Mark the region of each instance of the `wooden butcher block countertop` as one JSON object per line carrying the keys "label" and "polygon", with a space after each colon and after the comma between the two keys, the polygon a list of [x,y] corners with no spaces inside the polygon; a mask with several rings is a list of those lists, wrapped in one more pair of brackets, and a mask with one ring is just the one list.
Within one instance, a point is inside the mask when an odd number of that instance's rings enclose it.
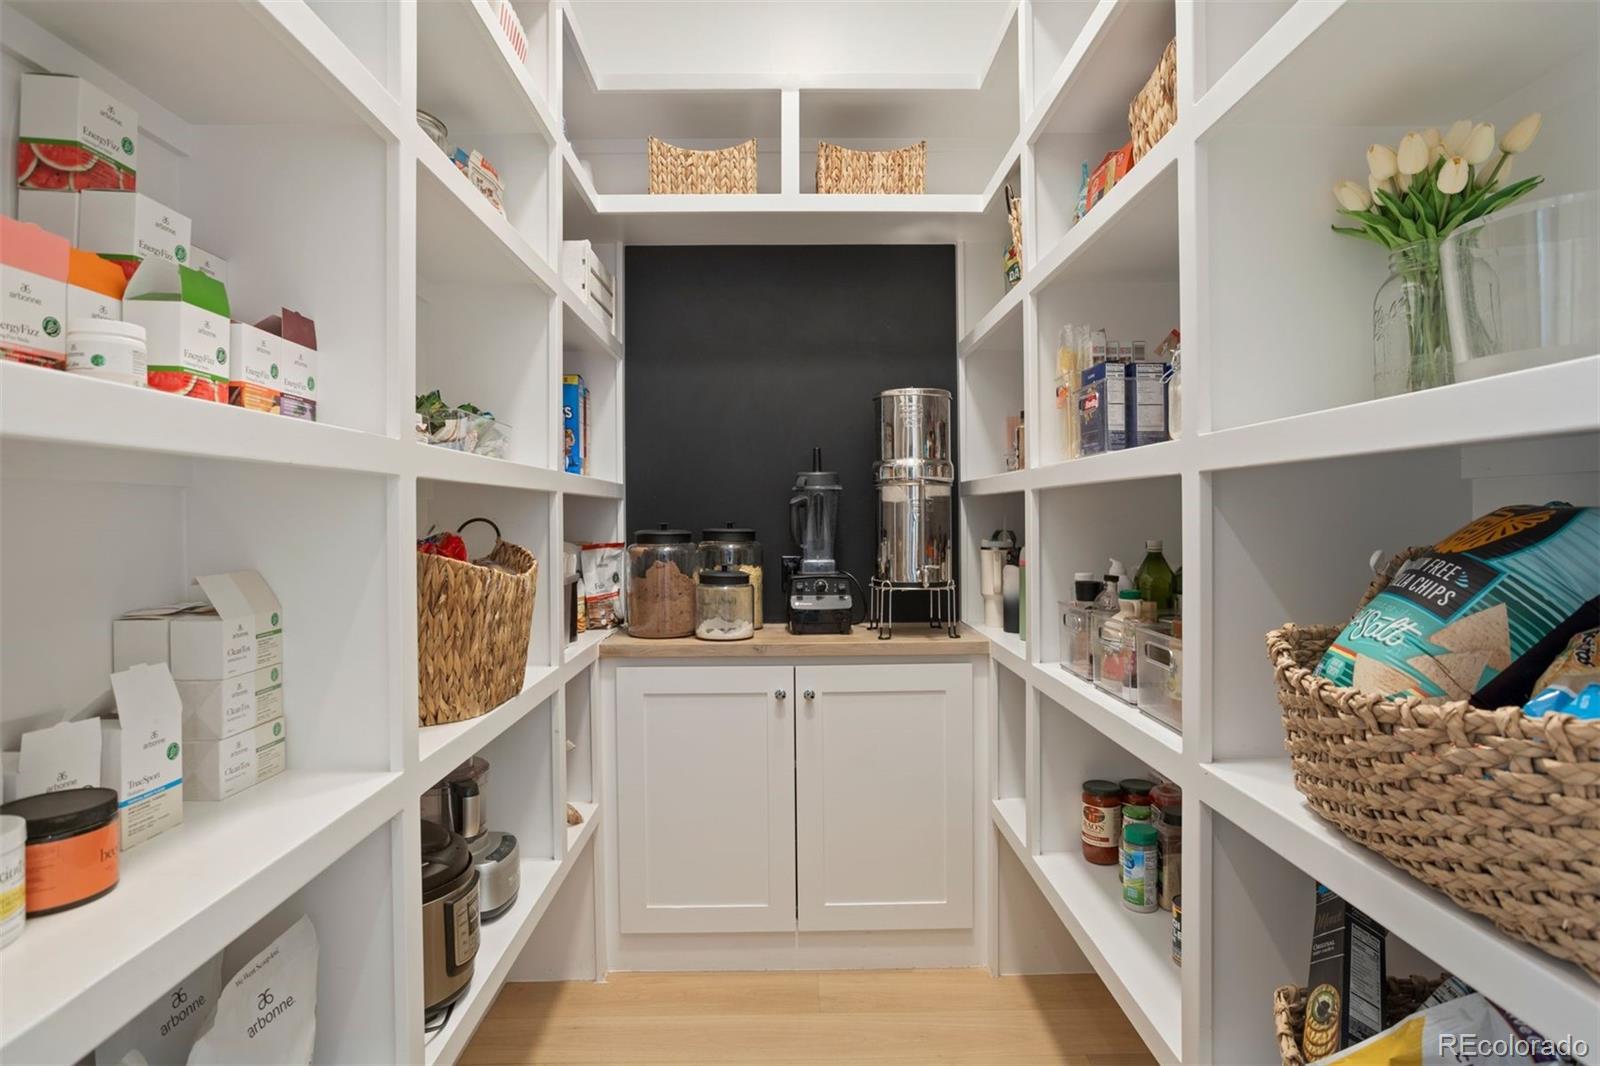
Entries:
{"label": "wooden butcher block countertop", "polygon": [[932,629],[925,623],[902,623],[895,627],[892,639],[878,640],[878,633],[858,624],[849,635],[793,635],[781,624],[767,624],[753,638],[740,641],[707,641],[694,638],[649,639],[635,638],[619,631],[600,643],[599,656],[610,658],[672,659],[703,658],[713,659],[766,658],[776,659],[823,658],[895,659],[935,657],[964,658],[987,655],[989,642],[984,636],[963,625],[954,639],[943,629]]}

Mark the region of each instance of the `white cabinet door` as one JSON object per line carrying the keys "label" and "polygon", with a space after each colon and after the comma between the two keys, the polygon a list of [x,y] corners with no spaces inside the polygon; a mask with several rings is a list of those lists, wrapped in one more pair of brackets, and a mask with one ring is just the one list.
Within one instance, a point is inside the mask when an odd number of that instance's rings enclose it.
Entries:
{"label": "white cabinet door", "polygon": [[967,663],[803,666],[796,668],[799,926],[802,931],[967,928],[973,925],[973,723],[971,666]]}
{"label": "white cabinet door", "polygon": [[785,666],[627,667],[617,669],[617,738],[620,928],[623,933],[792,931],[795,927],[795,894],[793,669]]}

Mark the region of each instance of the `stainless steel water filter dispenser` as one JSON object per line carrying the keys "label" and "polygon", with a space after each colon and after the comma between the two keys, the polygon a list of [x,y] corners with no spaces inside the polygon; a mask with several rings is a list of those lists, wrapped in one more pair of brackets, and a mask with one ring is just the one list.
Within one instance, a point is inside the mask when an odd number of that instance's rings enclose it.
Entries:
{"label": "stainless steel water filter dispenser", "polygon": [[882,637],[892,633],[892,604],[895,593],[922,590],[929,598],[931,620],[955,633],[956,615],[953,555],[953,500],[955,481],[951,427],[951,394],[944,389],[904,388],[884,391],[876,399],[880,455],[875,466],[878,506],[876,568],[873,581],[872,614]]}

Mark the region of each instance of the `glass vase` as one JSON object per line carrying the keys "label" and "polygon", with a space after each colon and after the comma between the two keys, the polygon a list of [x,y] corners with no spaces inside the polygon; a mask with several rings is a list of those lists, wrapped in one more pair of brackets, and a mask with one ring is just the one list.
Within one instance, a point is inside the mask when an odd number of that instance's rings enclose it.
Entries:
{"label": "glass vase", "polygon": [[1389,275],[1377,293],[1373,311],[1375,396],[1379,398],[1413,392],[1453,382],[1453,359],[1444,294],[1439,240],[1422,240],[1390,251]]}

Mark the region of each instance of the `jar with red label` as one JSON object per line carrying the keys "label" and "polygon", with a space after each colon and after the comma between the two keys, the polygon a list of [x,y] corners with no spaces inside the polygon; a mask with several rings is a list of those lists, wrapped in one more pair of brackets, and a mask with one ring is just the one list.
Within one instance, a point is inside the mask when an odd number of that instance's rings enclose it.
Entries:
{"label": "jar with red label", "polygon": [[1084,781],[1082,795],[1082,820],[1081,835],[1083,856],[1088,862],[1099,865],[1117,865],[1120,860],[1120,848],[1122,833],[1122,788],[1117,782],[1096,779]]}

